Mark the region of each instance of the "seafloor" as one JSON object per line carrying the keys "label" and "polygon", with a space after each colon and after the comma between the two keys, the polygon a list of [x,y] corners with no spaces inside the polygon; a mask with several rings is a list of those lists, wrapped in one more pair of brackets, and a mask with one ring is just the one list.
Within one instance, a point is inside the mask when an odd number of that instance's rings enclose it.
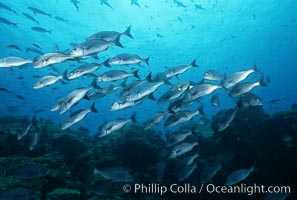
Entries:
{"label": "seafloor", "polygon": [[[17,135],[30,120],[26,117],[7,116],[0,118],[0,166],[5,167],[7,174],[0,174],[0,192],[15,187],[26,187],[36,192],[34,199],[89,200],[94,199],[208,199],[264,199],[264,194],[249,196],[245,194],[209,194],[205,191],[200,194],[184,194],[180,195],[167,193],[161,196],[149,194],[125,194],[122,190],[123,183],[114,183],[106,180],[102,177],[93,173],[92,167],[100,168],[110,166],[123,165],[131,169],[136,183],[157,183],[169,185],[177,182],[174,164],[168,161],[164,174],[160,177],[157,166],[166,159],[168,152],[159,134],[152,129],[146,130],[140,125],[127,127],[110,136],[103,138],[89,135],[87,128],[81,128],[74,130],[61,131],[58,126],[46,120],[38,119],[38,125],[41,129],[40,142],[34,150],[29,151],[29,136],[18,142]],[[297,151],[296,147],[297,135],[297,111],[290,111],[276,114],[271,116],[264,113],[261,108],[253,108],[239,111],[231,125],[224,132],[211,134],[210,130],[197,127],[195,135],[199,140],[198,150],[200,155],[197,161],[198,167],[186,182],[199,186],[199,174],[206,163],[218,161],[222,163],[222,169],[212,181],[215,185],[224,185],[227,176],[231,170],[245,166],[250,166],[256,159],[256,170],[243,182],[248,185],[256,184],[261,185],[289,185],[293,193],[286,199],[296,199],[294,192],[297,187]],[[19,179],[9,175],[9,171],[25,164],[34,164],[45,167],[48,171],[46,176],[34,179]]]}

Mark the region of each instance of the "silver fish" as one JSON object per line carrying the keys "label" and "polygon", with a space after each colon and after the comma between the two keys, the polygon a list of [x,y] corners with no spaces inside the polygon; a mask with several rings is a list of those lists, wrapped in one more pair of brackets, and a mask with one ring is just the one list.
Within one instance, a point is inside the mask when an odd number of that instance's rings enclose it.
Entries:
{"label": "silver fish", "polygon": [[34,83],[33,89],[39,89],[53,84],[60,80],[65,79],[67,79],[66,74],[66,72],[62,75],[57,76],[51,75],[43,77]]}
{"label": "silver fish", "polygon": [[23,12],[22,15],[23,13],[23,17],[24,15],[27,19],[31,19],[30,20],[35,22],[35,23],[39,24],[39,23],[35,18],[28,14]]}
{"label": "silver fish", "polygon": [[38,165],[34,164],[26,164],[24,165],[19,167],[11,171],[10,171],[9,175],[13,176],[17,178],[24,179],[33,179],[43,177],[47,175],[47,170],[44,168]]}
{"label": "silver fish", "polygon": [[27,135],[30,130],[32,126],[32,122],[30,122],[26,128],[21,132],[20,133],[19,135],[18,133],[17,140],[21,140],[23,137]]}
{"label": "silver fish", "polygon": [[3,67],[9,67],[20,66],[28,63],[32,63],[32,60],[29,60],[18,57],[5,57],[0,59],[0,68]]}
{"label": "silver fish", "polygon": [[166,70],[165,75],[166,73],[166,78],[169,79],[175,76],[179,76],[178,75],[183,73],[187,71],[189,69],[193,67],[200,67],[196,64],[196,60],[193,60],[191,64],[187,65],[183,65],[169,68],[170,69]]}
{"label": "silver fish", "polygon": [[69,21],[61,17],[57,16],[56,15],[55,19],[62,22],[67,22]]}
{"label": "silver fish", "polygon": [[199,157],[200,156],[199,153],[195,153],[195,154],[188,156],[182,159],[181,163],[184,165],[192,165],[195,159]]}
{"label": "silver fish", "polygon": [[47,53],[43,55],[35,61],[34,62],[34,68],[40,68],[44,67],[58,63],[60,63],[72,58],[72,57],[63,53],[58,53],[59,52],[55,53]]}
{"label": "silver fish", "polygon": [[189,90],[188,91],[185,95],[183,99],[184,102],[188,102],[197,100],[198,99],[203,96],[213,93],[216,90],[222,88],[222,86],[220,85],[216,85],[205,83],[201,83],[196,85]]}
{"label": "silver fish", "polygon": [[114,182],[130,182],[135,180],[131,174],[131,169],[128,168],[123,166],[116,166],[112,167],[108,167],[99,169],[95,168],[94,171],[95,176],[97,173],[106,179],[112,180]]}
{"label": "silver fish", "polygon": [[259,81],[252,83],[250,82],[240,83],[233,87],[229,93],[229,96],[234,97],[236,97],[251,91],[254,87],[261,86],[266,86],[266,82],[265,84],[261,78]]}
{"label": "silver fish", "polygon": [[184,123],[190,120],[195,116],[199,114],[204,114],[203,110],[202,109],[202,105],[201,107],[197,109],[197,110],[193,112],[189,111],[180,111],[168,117],[168,118],[165,122],[165,127],[171,127],[176,126],[180,124]]}
{"label": "silver fish", "polygon": [[31,27],[32,30],[38,32],[42,33],[46,33],[53,34],[51,32],[53,31],[49,30],[48,30],[42,27]]}
{"label": "silver fish", "polygon": [[105,72],[98,76],[97,79],[98,82],[105,82],[116,81],[128,78],[129,77],[133,76],[139,79],[140,79],[139,75],[138,74],[138,70],[135,71],[131,73],[126,72],[122,70],[111,70],[106,72]]}
{"label": "silver fish", "polygon": [[212,122],[212,126],[214,130],[220,132],[226,129],[230,124],[233,120],[238,109],[236,108],[230,108],[232,109],[223,110],[219,111],[213,118]]}
{"label": "silver fish", "polygon": [[188,131],[184,133],[182,133],[178,132],[170,136],[167,143],[169,144],[166,146],[170,147],[175,145],[183,141],[189,136],[193,134],[193,131],[191,130],[189,131]]}
{"label": "silver fish", "polygon": [[98,112],[96,108],[95,107],[95,101],[89,109],[81,110],[79,110],[75,112],[72,113],[61,125],[61,129],[64,130],[72,126],[82,120],[88,113],[92,112],[96,113]]}
{"label": "silver fish", "polygon": [[104,97],[105,96],[112,93],[120,88],[120,86],[115,86],[111,84],[112,85],[110,85],[106,87],[100,87],[100,89],[96,89],[88,92],[87,94],[87,98],[88,100],[92,100]]}
{"label": "silver fish", "polygon": [[247,178],[250,174],[250,173],[254,171],[255,167],[255,161],[254,164],[248,169],[240,169],[233,172],[227,177],[227,181],[226,181],[225,185],[230,186],[230,185],[234,185],[242,181]]}
{"label": "silver fish", "polygon": [[127,108],[132,107],[139,104],[143,102],[143,99],[142,99],[135,101],[125,102],[117,101],[113,103],[110,109],[110,111],[122,110]]}
{"label": "silver fish", "polygon": [[221,164],[218,163],[214,165],[205,166],[200,175],[200,182],[204,184],[205,183],[209,183],[217,173],[219,171],[222,169]]}
{"label": "silver fish", "polygon": [[135,113],[128,119],[119,119],[108,122],[104,124],[101,128],[99,133],[99,137],[104,137],[118,130],[123,127],[128,123],[131,122],[135,123],[136,121],[136,115]]}
{"label": "silver fish", "polygon": [[140,100],[156,91],[160,86],[168,82],[164,81],[160,81],[162,82],[146,82],[142,84],[136,86],[130,89],[129,93],[123,96],[121,96],[121,100],[124,102],[126,101],[128,102]]}
{"label": "silver fish", "polygon": [[114,57],[107,59],[103,64],[107,66],[114,65],[123,65],[140,64],[141,62],[145,62],[149,67],[149,57],[145,58],[142,58],[139,56],[138,55],[125,53],[126,54],[120,54]]}
{"label": "silver fish", "polygon": [[220,81],[224,79],[224,75],[219,72],[215,70],[209,70],[205,72],[203,76],[203,78],[207,80]]}
{"label": "silver fish", "polygon": [[84,75],[89,74],[99,69],[100,65],[93,63],[95,64],[91,63],[87,63],[87,64],[82,65],[76,68],[70,72],[67,78],[70,80],[78,78]]}
{"label": "silver fish", "polygon": [[0,2],[0,8],[14,13],[15,14],[17,14],[16,11],[11,8],[5,4],[4,4]]}
{"label": "silver fish", "polygon": [[163,81],[167,79],[168,79],[167,76],[167,74],[165,70],[164,72],[160,72],[155,75],[152,79],[153,82],[158,82]]}
{"label": "silver fish", "polygon": [[44,53],[38,49],[33,47],[32,49],[32,47],[28,47],[27,49],[26,47],[26,52],[33,52],[40,55],[43,55]]}
{"label": "silver fish", "polygon": [[145,122],[145,126],[144,129],[146,130],[158,124],[159,123],[167,116],[168,112],[159,112],[157,113],[151,117],[148,121]]}
{"label": "silver fish", "polygon": [[123,35],[126,36],[127,36],[133,39],[133,37],[130,32],[131,32],[131,26],[130,26],[122,33],[121,33],[114,31],[102,31],[94,34],[87,39],[92,40],[102,40],[106,41],[110,42],[108,41],[113,41],[117,38]]}
{"label": "silver fish", "polygon": [[79,88],[73,91],[66,96],[58,100],[58,102],[52,106],[51,111],[59,111],[59,114],[62,114],[69,110],[70,108],[76,104],[87,95],[88,91],[89,91],[94,88],[98,88],[97,84],[95,79],[89,87],[87,87]]}
{"label": "silver fish", "polygon": [[75,7],[77,11],[78,13],[79,11],[79,4],[80,2],[76,0],[70,0],[70,1]]}
{"label": "silver fish", "polygon": [[46,13],[43,11],[37,8],[33,7],[27,7],[28,9],[32,11],[34,15],[38,14],[43,15],[50,17],[51,17],[51,15],[47,13]]}
{"label": "silver fish", "polygon": [[74,47],[70,54],[71,56],[76,57],[82,57],[82,58],[90,56],[106,50],[111,46],[118,46],[123,48],[123,46],[120,42],[119,37],[112,41],[94,40],[88,40]]}
{"label": "silver fish", "polygon": [[30,122],[26,127],[27,128],[25,128],[20,132],[19,132],[17,136],[17,140],[20,140],[28,134],[33,124],[33,126],[36,126],[36,122],[37,124],[36,119],[34,115]]}
{"label": "silver fish", "polygon": [[120,96],[123,96],[129,94],[129,92],[130,90],[138,85],[140,85],[147,82],[153,82],[151,78],[151,74],[150,72],[144,80],[135,80],[131,82],[128,84],[125,83],[127,82],[123,82],[121,85],[123,88],[122,93],[121,91]]}
{"label": "silver fish", "polygon": [[171,159],[176,158],[190,151],[196,146],[198,145],[198,142],[193,142],[195,143],[182,143],[175,146],[173,148],[169,156],[168,155],[168,159]]}
{"label": "silver fish", "polygon": [[184,92],[184,90],[176,88],[172,88],[170,89],[161,96],[158,100],[158,102],[159,104],[168,102],[181,96]]}
{"label": "silver fish", "polygon": [[4,18],[0,17],[0,23],[5,24],[11,26],[18,27],[17,24],[17,23],[12,22]]}
{"label": "silver fish", "polygon": [[194,171],[197,167],[197,163],[196,165],[195,163],[190,165],[185,165],[178,174],[178,176],[177,177],[179,182],[183,181],[189,177]]}
{"label": "silver fish", "polygon": [[108,2],[108,0],[100,0],[100,5],[105,5],[111,8],[112,10],[113,8]]}
{"label": "silver fish", "polygon": [[40,130],[38,129],[39,130],[35,130],[35,131],[31,136],[30,140],[29,149],[31,151],[35,149],[38,144],[40,140]]}
{"label": "silver fish", "polygon": [[223,82],[224,89],[225,88],[229,88],[244,80],[245,79],[251,74],[255,72],[258,72],[257,66],[255,65],[254,64],[253,68],[248,70],[236,72],[233,74]]}
{"label": "silver fish", "polygon": [[179,99],[179,100],[174,101],[170,103],[168,107],[168,111],[173,114],[173,113],[177,113],[178,112],[182,109],[186,107],[187,107],[191,106],[194,102],[195,101],[189,102],[184,102],[183,99]]}
{"label": "silver fish", "polygon": [[242,108],[246,108],[252,106],[262,106],[263,104],[262,100],[256,95],[252,93],[247,93],[240,97],[240,98],[238,102],[238,107]]}
{"label": "silver fish", "polygon": [[193,83],[190,81],[183,81],[181,82],[180,82],[176,84],[171,87],[171,90],[176,90],[185,92],[186,91],[189,89],[191,89],[193,87]]}

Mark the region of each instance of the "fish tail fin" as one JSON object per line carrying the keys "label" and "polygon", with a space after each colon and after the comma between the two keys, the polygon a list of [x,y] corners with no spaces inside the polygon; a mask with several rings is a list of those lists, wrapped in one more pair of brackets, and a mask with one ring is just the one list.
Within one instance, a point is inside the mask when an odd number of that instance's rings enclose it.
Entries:
{"label": "fish tail fin", "polygon": [[237,108],[241,109],[242,107],[243,109],[243,102],[242,98],[244,97],[241,96],[238,101],[237,104]]}
{"label": "fish tail fin", "polygon": [[123,88],[125,88],[127,85],[126,81],[128,81],[126,79],[119,85]]}
{"label": "fish tail fin", "polygon": [[90,110],[91,108],[91,112],[97,113],[98,111],[95,106],[95,102],[94,102],[91,107]]}
{"label": "fish tail fin", "polygon": [[267,83],[264,82],[264,77],[262,76],[259,81],[259,85],[262,86],[267,86]]}
{"label": "fish tail fin", "polygon": [[17,28],[18,27],[17,23],[13,23],[11,24]]}
{"label": "fish tail fin", "polygon": [[133,76],[139,79],[140,79],[139,75],[138,74],[139,70],[135,70],[133,73]]}
{"label": "fish tail fin", "polygon": [[108,59],[104,61],[101,65],[103,65],[110,68],[111,67],[109,63],[109,59],[110,61],[109,57]]}
{"label": "fish tail fin", "polygon": [[68,75],[68,70],[65,70],[62,76],[62,79],[67,80],[69,80],[68,77],[67,73]]}
{"label": "fish tail fin", "polygon": [[148,57],[143,60],[150,68],[150,66],[149,61],[150,57]]}
{"label": "fish tail fin", "polygon": [[127,36],[133,39],[135,38],[131,35],[131,24],[122,34]]}
{"label": "fish tail fin", "polygon": [[193,67],[199,67],[196,63],[196,59],[194,59],[191,63],[190,65]]}
{"label": "fish tail fin", "polygon": [[118,46],[119,47],[124,48],[124,47],[120,42],[120,34],[114,41],[114,45]]}
{"label": "fish tail fin", "polygon": [[49,30],[48,33],[51,34],[52,34],[52,30]]}
{"label": "fish tail fin", "polygon": [[226,91],[228,91],[228,88],[226,86],[224,80],[220,85],[222,86],[220,87]]}
{"label": "fish tail fin", "polygon": [[130,118],[133,123],[136,123],[137,122],[136,117],[136,112],[134,112],[131,117],[132,118]]}
{"label": "fish tail fin", "polygon": [[162,81],[164,82],[164,84],[172,86],[173,84],[166,79]]}
{"label": "fish tail fin", "polygon": [[256,64],[254,64],[253,67],[254,72],[259,72],[258,68]]}
{"label": "fish tail fin", "polygon": [[96,89],[100,89],[100,88],[97,84],[97,78],[94,78],[94,79],[91,84],[90,87]]}
{"label": "fish tail fin", "polygon": [[112,9],[114,8],[108,3],[106,1],[104,4],[111,8]]}
{"label": "fish tail fin", "polygon": [[149,95],[148,94],[148,99],[155,101],[156,101],[156,99],[152,93]]}
{"label": "fish tail fin", "polygon": [[149,82],[153,82],[152,76],[152,72],[151,72],[146,76],[145,80]]}
{"label": "fish tail fin", "polygon": [[225,81],[227,76],[225,71],[224,75],[223,82]]}

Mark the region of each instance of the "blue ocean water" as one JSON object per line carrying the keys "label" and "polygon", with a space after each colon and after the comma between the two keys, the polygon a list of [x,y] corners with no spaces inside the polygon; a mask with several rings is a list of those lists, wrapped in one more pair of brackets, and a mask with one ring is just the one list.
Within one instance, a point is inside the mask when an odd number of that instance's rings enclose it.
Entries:
{"label": "blue ocean water", "polygon": [[[14,1],[2,0],[1,2],[16,11],[17,14],[1,8],[0,16],[12,22],[17,23],[17,27],[11,26],[1,23],[0,34],[0,57],[13,56],[33,59],[40,55],[30,52],[26,52],[26,48],[32,47],[32,43],[38,44],[44,53],[56,51],[55,44],[62,50],[71,49],[70,43],[81,43],[89,36],[100,31],[115,31],[122,32],[131,25],[131,33],[134,38],[122,37],[121,42],[126,48],[112,47],[99,54],[99,60],[87,59],[87,61],[100,63],[108,58],[121,53],[132,53],[145,57],[150,57],[150,67],[144,65],[127,67],[117,66],[113,68],[129,71],[136,68],[140,68],[140,75],[143,79],[150,71],[154,74],[164,71],[168,67],[189,64],[195,58],[200,67],[191,69],[181,75],[179,80],[189,80],[197,82],[201,80],[204,72],[210,69],[217,70],[228,75],[238,71],[251,68],[255,63],[265,77],[269,76],[271,83],[266,87],[257,87],[252,91],[263,99],[265,112],[272,113],[287,110],[297,100],[296,85],[297,43],[296,39],[297,31],[296,19],[297,3],[293,0],[280,1],[274,0],[251,0],[247,2],[236,0],[194,0],[188,1],[166,0],[155,1],[139,0],[139,6],[131,4],[130,0],[109,0],[110,7],[97,0],[81,1],[77,10],[71,1],[54,0],[45,2],[36,0],[26,1]],[[20,115],[33,116],[34,110],[43,109],[37,116],[51,120],[56,123],[61,123],[69,114],[60,115],[50,111],[51,106],[59,99],[78,87],[88,86],[93,79],[89,77],[82,77],[64,85],[59,82],[53,85],[37,90],[33,90],[33,85],[36,80],[33,75],[44,76],[55,72],[49,67],[34,69],[30,63],[24,67],[1,68],[0,87],[9,89],[14,94],[0,93],[1,102],[0,109],[1,115]],[[94,134],[104,122],[118,118],[128,118],[133,112],[137,112],[137,119],[140,124],[158,111],[163,111],[167,109],[168,104],[158,105],[155,101],[146,100],[141,104],[126,110],[111,112],[108,107],[117,99],[117,92],[95,101],[99,114],[90,114],[75,127],[87,127]],[[223,91],[217,91],[221,98],[220,108],[212,108],[209,103],[210,95],[203,99],[205,112],[210,117],[223,108],[234,107],[235,102]],[[66,69],[71,70],[78,66],[77,61],[69,61],[54,65],[61,75]],[[40,9],[53,16],[35,15],[27,7],[31,6]],[[39,26],[51,30],[52,34],[36,32],[30,28],[35,26]],[[90,107],[92,102],[83,100],[73,110]],[[167,90],[169,86],[162,86],[154,95],[158,97]],[[38,24],[24,17],[23,13],[29,14],[37,20]],[[12,49],[5,47],[12,44],[17,45],[21,50]],[[257,81],[259,76],[253,75],[246,80]],[[110,69],[103,67],[98,70],[97,75]],[[67,22],[57,21],[54,17],[63,17]],[[270,100],[279,100],[276,104],[271,104]],[[173,78],[172,83],[180,82],[177,78]],[[164,130],[163,125],[158,125],[158,129]],[[20,94],[24,99],[15,98]],[[198,105],[194,105],[191,109],[196,109]]]}
{"label": "blue ocean water", "polygon": [[[262,192],[250,196],[245,193],[226,195],[205,192],[195,193],[187,199],[264,199],[275,198],[284,199],[290,194],[289,199],[296,199],[296,121],[297,95],[296,90],[297,40],[297,0],[260,0],[115,0],[56,0],[44,1],[0,0],[0,59],[12,56],[33,60],[33,63],[11,67],[0,67],[0,199],[29,199],[35,195],[42,199],[64,199],[55,195],[71,188],[77,193],[75,199],[99,199],[101,194],[104,199],[185,199],[184,192],[180,194],[169,192],[160,198],[159,192],[147,192],[125,191],[126,182],[132,190],[139,182],[148,185],[157,183],[165,187],[177,183],[182,186],[187,183],[198,186],[208,183],[223,186],[235,184],[250,186],[255,183],[264,186],[288,186],[293,189],[277,195],[274,191],[270,196]],[[232,97],[228,94],[231,88],[221,88],[203,97],[184,109],[194,111],[202,105],[205,115],[197,114],[189,122],[165,129],[165,121],[175,114],[168,114],[161,123],[148,130],[141,126],[155,113],[168,110],[169,101],[162,104],[146,98],[142,103],[121,111],[110,111],[111,105],[119,99],[123,81],[111,82],[121,89],[96,100],[82,99],[68,111],[63,114],[49,111],[56,102],[78,88],[89,86],[95,77],[111,70],[138,71],[141,80],[150,73],[154,76],[180,65],[189,65],[194,59],[199,67],[193,67],[175,77],[171,77],[169,82],[174,85],[186,80],[199,85],[206,71],[215,70],[228,77],[237,72],[251,69],[255,64],[260,72],[254,72],[240,83],[263,80],[267,85],[253,88],[251,92],[261,98],[263,106],[240,107],[240,96]],[[111,31],[124,32],[130,26],[132,38],[121,35],[120,41],[124,48],[113,46],[97,54],[98,58],[76,58],[41,68],[32,67],[41,56],[51,52],[62,52],[69,55],[76,45],[86,41],[89,36],[101,31]],[[84,63],[101,63],[112,57],[124,53],[136,54],[142,58],[149,58],[149,66],[144,63],[125,66],[121,65],[102,66],[91,75],[72,80],[64,80],[40,89],[33,89],[34,83],[44,76],[68,73]],[[129,119],[135,112],[137,122],[104,138],[99,136],[98,129],[107,122],[117,119]],[[88,113],[85,118],[65,131],[45,120],[49,120],[58,126],[72,114],[81,109],[88,109],[94,102],[99,113]],[[173,86],[165,84],[159,87],[153,94],[157,100]],[[219,106],[210,105],[213,94],[219,96]],[[201,125],[199,121],[204,116],[208,117],[210,123]],[[84,130],[72,131],[82,127],[88,129],[93,137],[88,137]],[[219,85],[225,82],[205,80],[209,83]],[[96,83],[103,88],[111,83]],[[136,77],[129,77],[127,82],[131,83]],[[219,124],[228,125],[219,130]],[[32,8],[40,10],[36,13],[32,12]],[[190,86],[183,95],[189,94]],[[158,137],[161,132],[163,141]]]}

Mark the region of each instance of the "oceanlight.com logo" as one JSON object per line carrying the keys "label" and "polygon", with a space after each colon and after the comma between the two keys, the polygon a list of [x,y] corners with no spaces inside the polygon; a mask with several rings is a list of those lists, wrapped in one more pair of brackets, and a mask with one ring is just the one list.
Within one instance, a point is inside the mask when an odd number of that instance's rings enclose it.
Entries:
{"label": "oceanlight.com logo", "polygon": [[131,185],[127,184],[123,186],[123,190],[126,194],[130,192],[136,194],[157,194],[162,195],[166,193],[181,194],[199,194],[204,191],[210,194],[214,193],[221,194],[244,194],[248,195],[259,194],[273,193],[280,194],[278,193],[286,194],[290,194],[291,190],[290,186],[268,186],[253,184],[255,185],[249,185],[243,184],[232,186],[219,186],[212,184],[202,184],[198,186],[193,185],[189,183],[187,183],[180,185],[178,184],[164,185],[156,183],[148,184],[142,184],[136,183]]}
{"label": "oceanlight.com logo", "polygon": [[233,194],[246,194],[250,196],[251,195],[255,194],[278,193],[291,193],[291,189],[290,186],[268,186],[253,184],[255,185],[249,185],[243,184],[232,186],[217,186],[213,184],[207,184],[206,187],[206,191],[209,193],[214,193]]}

